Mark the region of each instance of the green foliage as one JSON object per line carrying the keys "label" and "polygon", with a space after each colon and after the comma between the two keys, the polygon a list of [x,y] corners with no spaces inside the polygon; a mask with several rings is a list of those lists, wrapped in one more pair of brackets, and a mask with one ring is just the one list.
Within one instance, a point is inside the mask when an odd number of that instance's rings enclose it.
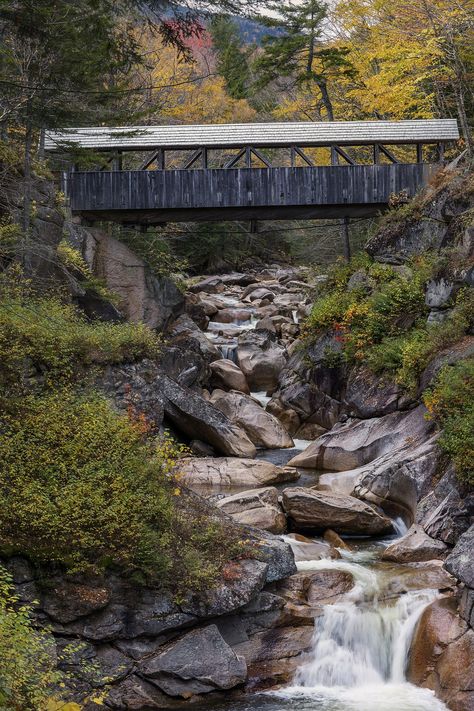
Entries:
{"label": "green foliage", "polygon": [[18,388],[20,379],[38,371],[44,372],[45,383],[51,385],[71,378],[81,366],[93,363],[114,363],[133,360],[140,357],[157,355],[160,343],[153,332],[142,324],[113,324],[100,322],[88,323],[81,313],[71,305],[63,302],[58,296],[33,296],[16,293],[8,286],[3,292],[0,301],[0,358],[1,362],[0,381],[5,388]]}
{"label": "green foliage", "polygon": [[469,484],[474,484],[474,440],[473,436],[474,428],[474,358],[471,357],[452,366],[448,365],[441,370],[433,387],[424,394],[424,402],[431,416],[436,419],[443,429],[439,442],[443,450],[447,453],[454,463],[458,477]]}
{"label": "green foliage", "polygon": [[[424,313],[424,284],[427,266],[424,262],[414,266],[411,273],[398,272],[392,267],[376,263],[370,264],[364,269],[358,266],[368,258],[361,257],[350,265],[338,265],[331,271],[327,285],[327,293],[316,300],[306,326],[306,331],[310,334],[317,334],[331,328],[337,331],[338,337],[342,342],[346,358],[351,361],[365,359],[370,348],[388,336],[393,336],[401,332],[405,320],[411,317],[416,318]],[[355,282],[351,290],[346,289],[350,278],[356,272],[360,273],[360,280]]]}
{"label": "green foliage", "polygon": [[[303,331],[307,339],[311,340],[329,330],[334,331],[342,346],[343,357],[350,362],[365,362],[375,373],[388,373],[407,390],[416,392],[420,375],[435,354],[463,338],[472,326],[474,317],[474,294],[472,289],[462,288],[453,300],[451,313],[445,322],[439,325],[428,325],[426,321],[428,310],[425,304],[425,284],[432,276],[448,272],[458,257],[454,254],[426,255],[414,258],[408,266],[397,268],[371,261],[366,255],[355,258],[351,264],[336,263],[329,272],[328,281],[320,287],[321,296],[317,298]],[[352,275],[359,276],[349,290],[347,285]]]}
{"label": "green foliage", "polygon": [[92,392],[78,393],[64,388],[51,393],[7,400],[0,415],[2,470],[0,492],[0,537],[4,553],[23,553],[40,565],[60,564],[70,571],[102,570],[113,565],[129,571],[142,571],[148,578],[176,587],[185,584],[195,588],[210,584],[229,555],[230,550],[222,524],[213,520],[206,509],[185,494],[171,475],[177,453],[168,441],[146,438],[149,426],[142,418],[134,419],[114,411],[104,397]]}
{"label": "green foliage", "polygon": [[118,239],[126,244],[129,248],[146,262],[154,273],[161,276],[174,277],[179,281],[182,275],[186,270],[188,266],[187,260],[177,255],[173,249],[172,244],[169,238],[159,230],[148,229],[146,233],[143,233],[121,227],[116,227],[116,235]]}
{"label": "green foliage", "polygon": [[[299,4],[289,3],[271,2],[267,5],[274,14],[264,17],[261,21],[269,27],[279,31],[273,34],[265,36],[263,40],[263,52],[257,57],[256,66],[260,86],[265,86],[282,77],[291,77],[294,84],[317,94],[320,105],[324,107],[324,119],[334,120],[332,100],[330,96],[329,86],[337,77],[352,76],[353,70],[347,58],[348,50],[344,47],[322,43],[322,39],[328,15],[328,6],[319,0],[305,0]],[[323,119],[323,114],[319,111],[319,116]]]}
{"label": "green foliage", "polygon": [[227,90],[230,96],[236,99],[246,98],[248,93],[247,88],[250,78],[250,73],[248,57],[248,50],[243,49],[238,26],[234,20],[228,15],[213,15],[209,24],[209,28],[217,58],[217,71],[225,80]]}
{"label": "green foliage", "polygon": [[56,249],[57,255],[59,259],[69,271],[76,274],[81,281],[83,287],[105,301],[118,304],[120,300],[118,296],[109,290],[103,281],[94,275],[92,271],[84,259],[80,251],[64,239],[58,245]]}
{"label": "green foliage", "polygon": [[[60,681],[61,677],[57,671],[54,653],[55,646],[53,637],[45,631],[39,632],[34,629],[31,620],[31,608],[20,604],[13,591],[11,577],[5,569],[0,565],[0,710],[5,711],[47,711],[51,708],[57,691],[56,686]],[[64,705],[58,701],[56,709]]]}

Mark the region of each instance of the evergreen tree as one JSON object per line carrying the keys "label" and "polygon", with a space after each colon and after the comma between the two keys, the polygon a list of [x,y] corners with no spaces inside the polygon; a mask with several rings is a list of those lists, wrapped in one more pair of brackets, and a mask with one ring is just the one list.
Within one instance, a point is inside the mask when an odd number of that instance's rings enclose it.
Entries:
{"label": "evergreen tree", "polygon": [[232,98],[238,99],[247,98],[248,91],[249,73],[248,50],[243,48],[238,27],[235,21],[229,15],[213,15],[209,27],[213,44],[217,57],[217,72],[225,79],[227,91]]}
{"label": "evergreen tree", "polygon": [[334,111],[330,93],[329,82],[334,78],[344,74],[352,74],[352,69],[347,59],[347,49],[334,46],[323,40],[323,36],[327,14],[327,5],[319,0],[304,0],[301,4],[286,3],[282,4],[275,2],[270,4],[269,9],[276,13],[276,17],[266,17],[263,21],[266,26],[278,30],[274,34],[265,36],[263,43],[263,52],[256,62],[256,69],[260,77],[259,84],[264,86],[282,77],[291,77],[295,85],[318,90],[319,102],[324,118],[330,121],[334,120]]}

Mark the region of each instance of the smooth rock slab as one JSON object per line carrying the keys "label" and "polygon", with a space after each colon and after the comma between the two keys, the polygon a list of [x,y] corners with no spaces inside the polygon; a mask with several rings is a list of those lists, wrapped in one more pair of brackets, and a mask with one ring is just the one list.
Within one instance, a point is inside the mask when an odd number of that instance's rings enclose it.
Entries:
{"label": "smooth rock slab", "polygon": [[403,446],[410,442],[414,443],[427,439],[434,425],[425,419],[426,408],[420,406],[408,412],[395,412],[382,417],[352,422],[343,426],[338,426],[321,437],[289,462],[290,466],[314,469],[323,469],[335,471],[347,471],[363,466],[379,457]]}
{"label": "smooth rock slab", "polygon": [[238,392],[232,391],[228,393],[221,391],[215,391],[211,398],[211,403],[225,415],[231,422],[244,430],[250,440],[258,447],[268,449],[293,448],[293,441],[278,419],[273,415],[266,411],[250,397]]}
{"label": "smooth rock slab", "polygon": [[245,376],[239,367],[229,359],[220,359],[210,363],[210,368],[212,372],[211,382],[217,386],[225,389],[238,391],[249,394],[250,392]]}
{"label": "smooth rock slab", "polygon": [[353,497],[324,491],[295,487],[286,489],[283,493],[283,507],[287,514],[292,520],[296,528],[320,530],[331,528],[337,532],[356,535],[377,535],[392,532],[392,523],[390,519],[377,511],[369,505]]}
{"label": "smooth rock slab", "polygon": [[178,462],[178,471],[183,477],[183,481],[191,488],[195,486],[228,487],[258,487],[296,480],[299,475],[295,470],[287,470],[262,460],[244,459],[229,457],[208,457],[204,458],[184,458]]}
{"label": "smooth rock slab", "polygon": [[227,513],[238,523],[249,525],[266,530],[275,534],[283,533],[286,527],[286,517],[278,502],[278,492],[276,488],[272,487],[266,487],[242,492],[220,500],[216,503],[217,507]]}
{"label": "smooth rock slab", "polygon": [[425,533],[422,527],[418,525],[413,525],[404,536],[393,543],[386,548],[382,555],[382,560],[401,562],[409,562],[426,561],[444,557],[447,547],[443,542],[433,539]]}

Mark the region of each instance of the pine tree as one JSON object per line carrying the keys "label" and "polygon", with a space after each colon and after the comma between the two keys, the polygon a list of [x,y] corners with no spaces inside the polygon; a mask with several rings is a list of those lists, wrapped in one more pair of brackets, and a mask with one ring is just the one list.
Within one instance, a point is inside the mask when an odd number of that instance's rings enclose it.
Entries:
{"label": "pine tree", "polygon": [[301,4],[285,3],[272,3],[269,9],[276,13],[276,17],[266,17],[263,21],[266,26],[277,31],[263,39],[263,51],[256,63],[256,69],[260,77],[259,84],[264,86],[283,77],[289,77],[295,86],[317,91],[321,117],[330,121],[334,121],[334,111],[330,93],[330,81],[342,74],[349,75],[353,71],[347,59],[347,50],[343,47],[336,47],[323,39],[327,14],[327,5],[317,0],[305,0]]}
{"label": "pine tree", "polygon": [[217,72],[225,79],[227,91],[232,98],[239,99],[247,98],[248,92],[249,73],[248,52],[242,45],[238,27],[235,21],[229,15],[214,15],[209,24],[209,28],[217,58]]}

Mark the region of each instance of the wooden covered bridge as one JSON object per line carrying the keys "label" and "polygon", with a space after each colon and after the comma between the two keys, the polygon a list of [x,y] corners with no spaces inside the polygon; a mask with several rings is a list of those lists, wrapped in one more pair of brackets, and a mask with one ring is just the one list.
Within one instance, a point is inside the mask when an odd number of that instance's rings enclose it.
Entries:
{"label": "wooden covered bridge", "polygon": [[299,219],[370,216],[386,207],[392,194],[406,193],[410,197],[423,185],[443,161],[445,145],[459,138],[456,119],[438,120],[274,123],[266,124],[199,125],[78,128],[46,133],[45,151],[63,152],[74,145],[101,155],[101,163],[93,170],[69,170],[64,179],[72,211],[90,220],[114,220],[122,223],[150,225],[169,221]]}

